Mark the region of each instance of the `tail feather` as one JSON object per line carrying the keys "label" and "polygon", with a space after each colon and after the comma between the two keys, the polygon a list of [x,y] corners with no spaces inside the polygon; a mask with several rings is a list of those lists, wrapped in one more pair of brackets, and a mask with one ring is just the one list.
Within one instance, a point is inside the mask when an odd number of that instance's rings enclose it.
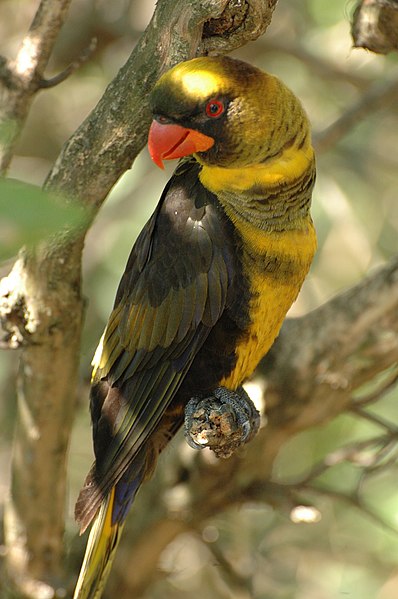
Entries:
{"label": "tail feather", "polygon": [[112,489],[111,493],[104,501],[93,524],[89,537],[83,562],[75,590],[74,599],[97,599],[101,596],[103,588],[107,580],[124,525],[124,523],[112,522],[112,516],[114,503],[115,489]]}
{"label": "tail feather", "polygon": [[75,507],[75,518],[80,526],[80,534],[83,534],[99,510],[103,502],[104,498],[97,486],[95,479],[95,463],[87,475],[84,485],[79,494]]}
{"label": "tail feather", "polygon": [[[99,599],[109,574],[116,551],[123,529],[126,516],[143,479],[143,470],[141,466],[134,477],[129,476],[130,471],[127,472],[111,491],[106,498],[104,498],[93,523],[89,537],[83,562],[75,590],[74,599]],[[79,497],[81,504],[76,506],[77,515],[85,514],[85,519],[80,519],[83,532],[91,520],[87,516],[92,510],[84,510],[84,487]],[[89,490],[86,500],[90,500]]]}

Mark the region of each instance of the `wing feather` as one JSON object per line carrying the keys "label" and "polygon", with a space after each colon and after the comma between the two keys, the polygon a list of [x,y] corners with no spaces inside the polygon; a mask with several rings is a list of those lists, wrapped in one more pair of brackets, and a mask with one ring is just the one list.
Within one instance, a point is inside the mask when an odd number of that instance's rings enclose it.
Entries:
{"label": "wing feather", "polygon": [[196,298],[196,285],[191,284],[186,288],[183,309],[180,318],[178,330],[176,338],[177,342],[181,342],[185,338],[188,333],[189,329],[195,321],[194,318]]}
{"label": "wing feather", "polygon": [[228,289],[232,283],[230,263],[234,260],[234,249],[228,220],[219,207],[216,197],[201,186],[198,177],[199,166],[194,163],[183,168],[182,176],[176,173],[168,185],[154,214],[141,233],[132,251],[118,290],[114,308],[104,335],[102,352],[94,377],[94,385],[108,385],[108,393],[104,401],[103,394],[93,392],[91,409],[95,434],[96,472],[96,485],[90,496],[90,508],[103,497],[122,476],[147,438],[155,429],[210,331],[225,310]]}

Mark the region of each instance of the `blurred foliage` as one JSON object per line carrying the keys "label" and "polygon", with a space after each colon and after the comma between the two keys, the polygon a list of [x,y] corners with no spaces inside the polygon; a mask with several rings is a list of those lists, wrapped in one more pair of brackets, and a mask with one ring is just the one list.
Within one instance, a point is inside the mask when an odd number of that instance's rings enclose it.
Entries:
{"label": "blurred foliage", "polygon": [[[320,512],[321,520],[311,523],[292,523],[289,510],[253,505],[215,517],[204,529],[201,537],[186,534],[171,544],[162,557],[161,567],[166,575],[156,581],[146,595],[147,599],[183,599],[199,594],[207,599],[233,598],[284,599],[333,599],[342,596],[352,599],[393,599],[398,596],[398,535],[350,503],[318,490],[326,487],[348,495],[361,481],[361,497],[390,527],[398,527],[398,499],[395,460],[362,479],[363,463],[347,460],[333,466],[314,483],[314,490],[302,492],[302,500],[314,504]],[[313,202],[313,215],[319,238],[319,248],[313,268],[291,313],[297,316],[327,300],[331,295],[359,281],[373,267],[389,258],[398,248],[398,155],[395,148],[398,128],[398,101],[377,111],[347,133],[331,150],[318,156],[318,179]],[[397,55],[384,57],[352,49],[349,20],[355,4],[344,0],[286,0],[279,2],[267,35],[233,54],[281,77],[302,100],[313,123],[314,132],[322,131],[376,83],[398,75]],[[74,60],[89,44],[92,37],[99,39],[93,58],[63,84],[43,92],[35,100],[9,173],[12,177],[36,186],[42,184],[63,143],[90,111],[131,50],[152,15],[154,0],[75,0],[46,76],[53,76]],[[72,443],[69,534],[76,534],[71,512],[79,487],[91,461],[91,439],[87,410],[87,389],[90,360],[111,308],[116,288],[134,239],[156,204],[167,177],[150,163],[146,149],[115,187],[87,237],[84,262],[84,292],[88,300],[81,364],[82,381],[81,406]],[[284,447],[275,464],[274,480],[288,484],[307,476],[315,465],[346,444],[365,440],[381,433],[379,425],[349,413],[318,429],[300,434]],[[0,4],[0,54],[13,58],[38,3],[31,0],[2,0]],[[0,416],[2,435],[0,439],[0,465],[8,465],[15,395],[12,389],[18,354],[2,352],[0,364]],[[17,242],[36,240],[43,220],[23,192],[23,220],[15,220]],[[371,409],[391,423],[397,420],[397,390],[391,390]],[[0,478],[0,493],[6,490],[7,480]],[[1,228],[5,221],[1,203]]]}
{"label": "blurred foliage", "polygon": [[30,247],[62,231],[68,234],[85,223],[88,215],[82,206],[71,202],[44,191],[37,186],[13,179],[2,179],[0,183],[0,259],[5,259],[15,255],[22,246]]}

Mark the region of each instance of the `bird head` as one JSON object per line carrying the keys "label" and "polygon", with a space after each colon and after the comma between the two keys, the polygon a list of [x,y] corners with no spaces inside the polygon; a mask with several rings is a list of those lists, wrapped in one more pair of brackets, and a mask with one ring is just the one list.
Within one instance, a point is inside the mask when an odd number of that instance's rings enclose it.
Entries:
{"label": "bird head", "polygon": [[163,160],[175,159],[193,154],[200,163],[225,167],[242,167],[262,162],[274,156],[296,137],[306,117],[299,101],[289,89],[277,78],[251,65],[229,57],[201,57],[178,64],[162,76],[154,87],[150,101],[153,119],[149,134],[148,147],[153,161],[163,169]]}

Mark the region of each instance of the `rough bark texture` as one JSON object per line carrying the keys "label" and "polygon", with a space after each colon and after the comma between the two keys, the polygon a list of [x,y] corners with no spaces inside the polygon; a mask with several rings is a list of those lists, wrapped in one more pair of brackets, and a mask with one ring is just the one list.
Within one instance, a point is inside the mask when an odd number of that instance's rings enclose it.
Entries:
{"label": "rough bark texture", "polygon": [[[24,597],[50,596],[61,570],[65,490],[65,464],[75,403],[77,373],[83,306],[81,294],[81,257],[85,231],[71,238],[65,235],[28,253],[22,253],[11,273],[1,284],[0,313],[12,347],[20,346],[22,350],[18,389],[18,416],[12,464],[12,492],[5,519],[9,578]],[[254,0],[230,3],[226,0],[160,0],[157,5],[153,18],[141,40],[94,110],[66,144],[46,182],[46,186],[88,206],[94,215],[121,174],[128,168],[145,143],[149,121],[147,98],[154,83],[165,69],[178,62],[203,53],[231,50],[260,35],[268,27],[276,0]],[[0,76],[3,128],[10,133],[3,146],[3,170],[8,165],[19,129],[26,115],[34,92],[39,88],[52,46],[66,13],[69,1],[43,0],[16,62],[2,60]],[[211,25],[202,41],[203,25],[210,20]]]}
{"label": "rough bark texture", "polygon": [[79,344],[82,321],[82,299],[80,289],[80,269],[75,267],[68,254],[57,246],[50,247],[42,246],[34,253],[21,256],[8,278],[2,281],[2,290],[9,306],[19,307],[14,320],[23,341],[18,380],[18,417],[13,446],[11,498],[5,511],[5,533],[8,550],[7,558],[10,575],[25,596],[38,596],[45,591],[46,585],[38,581],[45,581],[55,585],[60,581],[63,548],[64,511],[66,491],[66,455],[73,418],[79,358]]}

